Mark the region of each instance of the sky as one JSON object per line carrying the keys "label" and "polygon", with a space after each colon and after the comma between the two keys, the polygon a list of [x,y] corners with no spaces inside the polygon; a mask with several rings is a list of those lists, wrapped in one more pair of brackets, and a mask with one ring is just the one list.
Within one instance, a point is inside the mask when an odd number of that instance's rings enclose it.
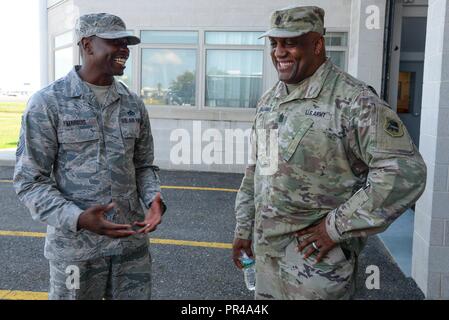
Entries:
{"label": "sky", "polygon": [[39,45],[40,41],[38,0],[10,0],[1,2],[0,17],[0,37],[1,41],[0,52],[0,61],[2,61],[2,66],[0,70],[0,89],[6,90],[17,89],[22,89],[25,83],[29,83],[28,87],[33,91],[38,89],[40,79],[39,70],[40,66]]}

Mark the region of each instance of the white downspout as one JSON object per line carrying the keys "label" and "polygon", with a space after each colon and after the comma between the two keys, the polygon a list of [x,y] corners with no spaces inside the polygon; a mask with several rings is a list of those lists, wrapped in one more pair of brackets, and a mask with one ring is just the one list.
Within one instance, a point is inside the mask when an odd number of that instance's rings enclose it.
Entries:
{"label": "white downspout", "polygon": [[49,77],[48,70],[49,62],[48,57],[49,59],[48,50],[48,17],[47,4],[47,0],[39,0],[39,19],[40,41],[40,89],[48,85]]}

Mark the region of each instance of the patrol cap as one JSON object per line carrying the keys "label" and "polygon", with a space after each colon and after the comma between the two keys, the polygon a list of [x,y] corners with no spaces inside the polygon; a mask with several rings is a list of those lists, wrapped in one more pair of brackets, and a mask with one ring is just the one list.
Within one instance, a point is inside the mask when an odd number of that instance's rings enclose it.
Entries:
{"label": "patrol cap", "polygon": [[324,21],[324,11],[322,8],[315,6],[293,6],[274,11],[271,16],[271,29],[258,38],[267,37],[278,37],[283,38],[300,36],[311,31],[324,35],[325,34]]}
{"label": "patrol cap", "polygon": [[84,38],[92,36],[96,36],[103,39],[114,39],[127,38],[128,44],[131,45],[135,45],[140,43],[140,39],[132,34],[133,33],[126,30],[126,26],[123,20],[117,16],[106,13],[92,13],[83,15],[77,19],[75,26],[76,43],[79,43],[83,37]]}

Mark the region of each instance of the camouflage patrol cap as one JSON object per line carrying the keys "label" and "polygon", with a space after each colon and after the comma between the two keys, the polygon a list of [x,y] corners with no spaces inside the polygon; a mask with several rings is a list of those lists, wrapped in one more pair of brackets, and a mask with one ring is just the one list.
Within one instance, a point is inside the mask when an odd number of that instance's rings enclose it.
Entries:
{"label": "camouflage patrol cap", "polygon": [[90,14],[86,14],[77,19],[75,27],[76,40],[78,44],[82,38],[93,36],[96,36],[103,39],[114,39],[127,38],[129,45],[135,45],[140,43],[140,39],[138,37],[134,36],[132,32],[126,31],[126,26],[123,20],[117,16],[106,13],[94,13]]}
{"label": "camouflage patrol cap", "polygon": [[279,37],[283,38],[300,36],[311,31],[324,35],[325,34],[324,21],[324,9],[314,6],[295,6],[277,10],[271,14],[271,29],[263,34],[260,38],[269,36],[270,37]]}

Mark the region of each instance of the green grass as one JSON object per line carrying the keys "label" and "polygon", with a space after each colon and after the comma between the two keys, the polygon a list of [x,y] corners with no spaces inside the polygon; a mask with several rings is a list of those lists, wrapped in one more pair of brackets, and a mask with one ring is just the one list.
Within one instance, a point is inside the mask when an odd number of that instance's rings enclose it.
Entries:
{"label": "green grass", "polygon": [[26,104],[25,102],[0,102],[0,149],[11,148],[15,148],[17,144],[20,130],[21,121],[21,117],[24,110],[25,110]]}

